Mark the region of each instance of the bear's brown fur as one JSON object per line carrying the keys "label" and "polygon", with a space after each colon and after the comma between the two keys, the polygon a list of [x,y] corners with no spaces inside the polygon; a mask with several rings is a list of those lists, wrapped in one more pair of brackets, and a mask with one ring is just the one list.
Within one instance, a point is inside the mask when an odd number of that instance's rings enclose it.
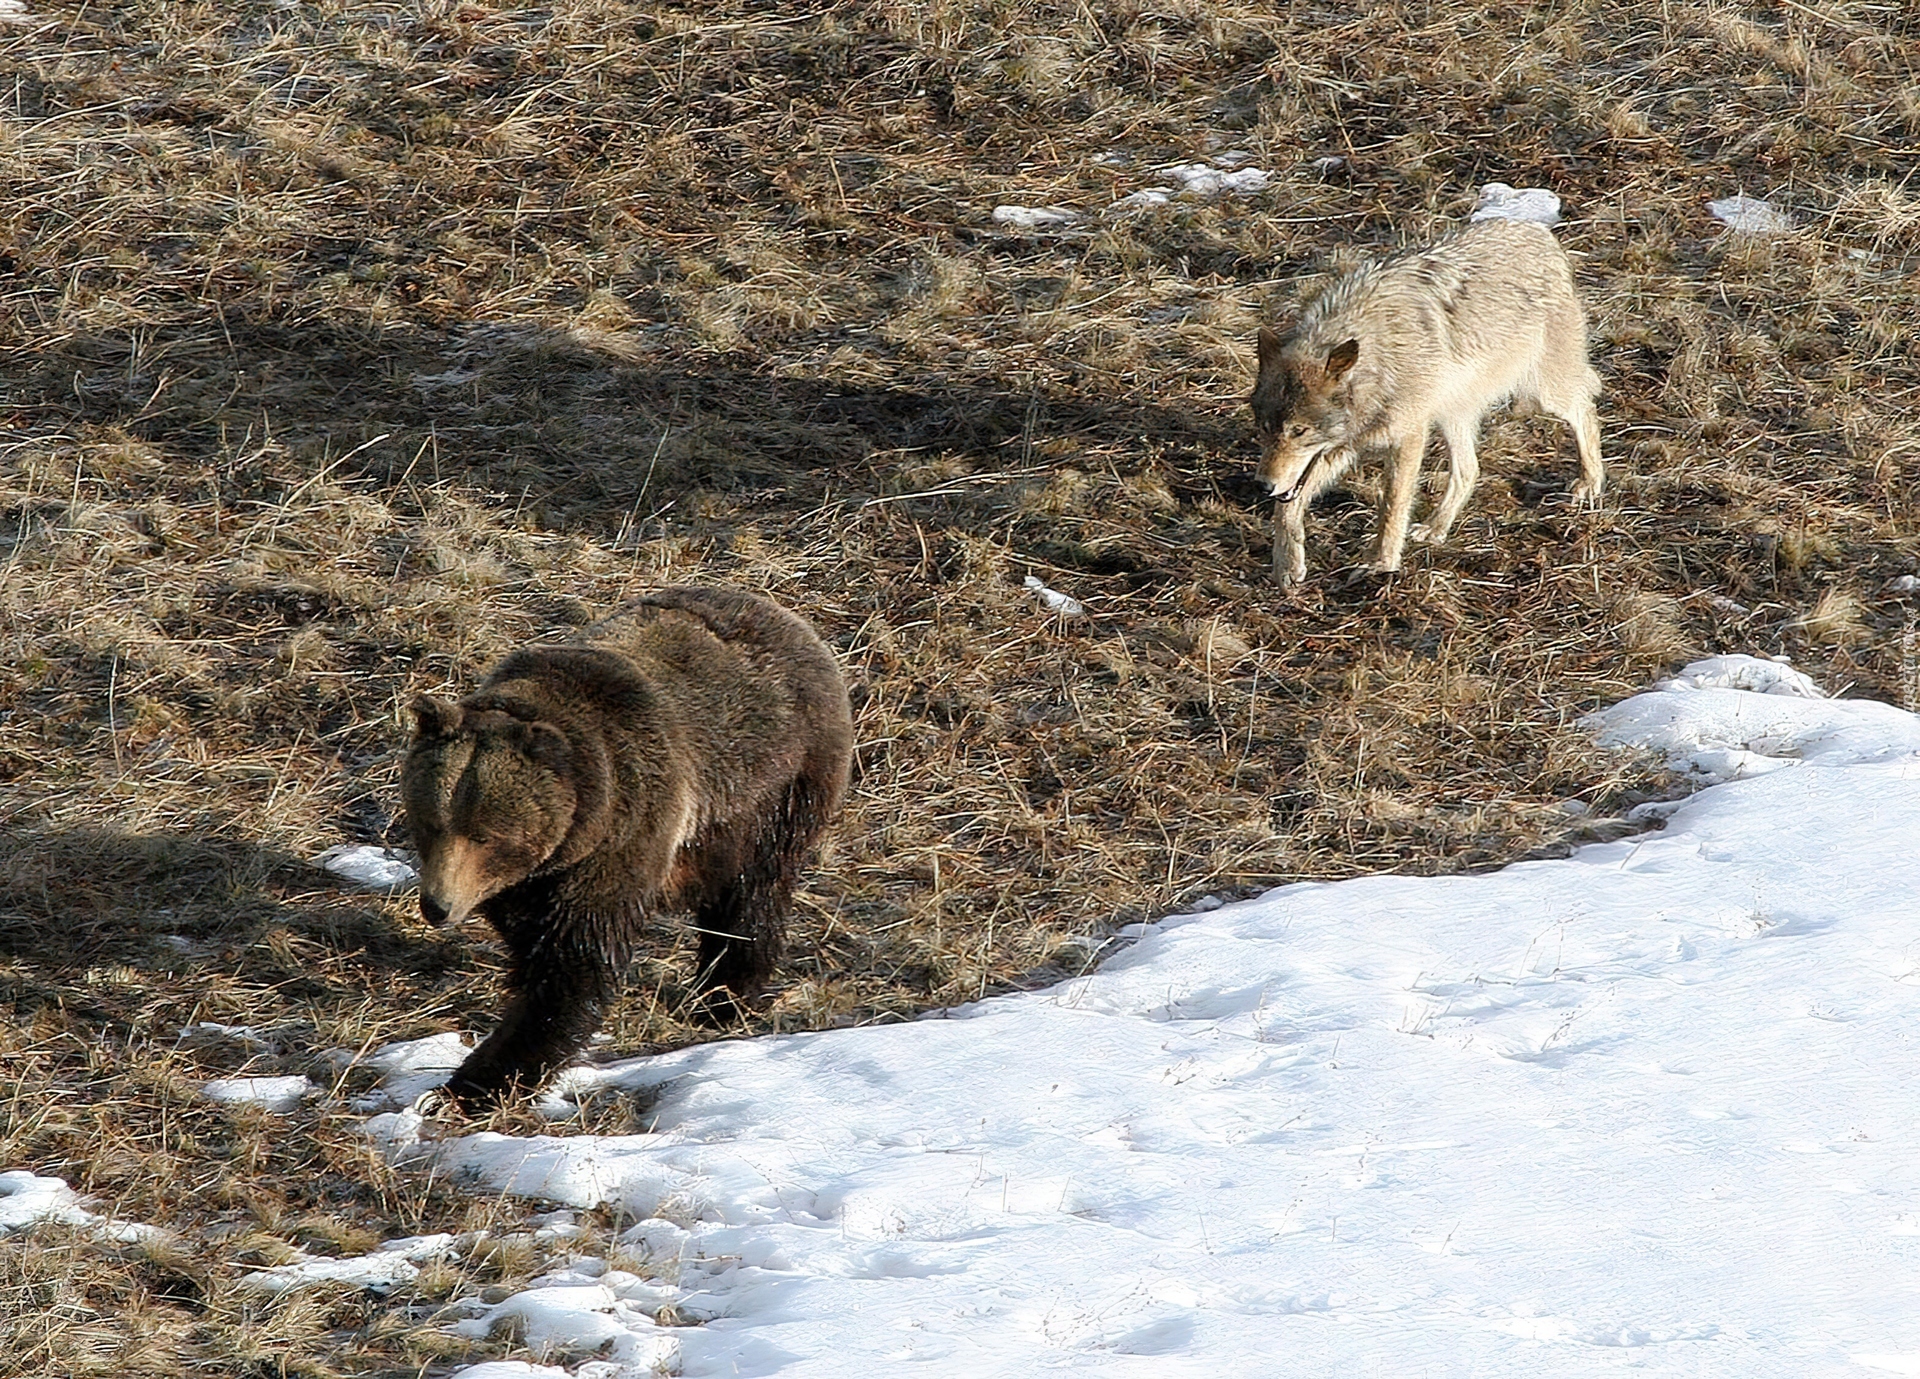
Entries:
{"label": "bear's brown fur", "polygon": [[778,958],[790,896],[806,853],[841,803],[847,779],[852,733],[847,693],[832,654],[806,623],[758,594],[719,588],[671,587],[643,596],[564,643],[533,645],[508,655],[460,705],[422,697],[403,775],[404,811],[421,862],[421,906],[426,918],[447,925],[479,912],[497,929],[511,957],[510,1000],[496,1030],[456,1070],[448,1089],[463,1106],[489,1105],[518,1087],[529,1091],[580,1050],[615,999],[646,912],[659,906],[686,910],[699,934],[698,991],[706,1016],[722,1018],[759,994]]}

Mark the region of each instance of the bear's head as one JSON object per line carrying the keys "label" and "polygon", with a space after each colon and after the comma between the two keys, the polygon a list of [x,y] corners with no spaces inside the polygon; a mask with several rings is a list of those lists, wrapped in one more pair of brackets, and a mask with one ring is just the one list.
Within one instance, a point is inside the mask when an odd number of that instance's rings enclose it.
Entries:
{"label": "bear's head", "polygon": [[420,861],[422,913],[431,923],[458,924],[495,895],[535,873],[552,858],[569,834],[578,804],[568,739],[556,726],[493,708],[471,708],[424,696],[414,703],[415,733],[405,761],[402,788],[407,825]]}

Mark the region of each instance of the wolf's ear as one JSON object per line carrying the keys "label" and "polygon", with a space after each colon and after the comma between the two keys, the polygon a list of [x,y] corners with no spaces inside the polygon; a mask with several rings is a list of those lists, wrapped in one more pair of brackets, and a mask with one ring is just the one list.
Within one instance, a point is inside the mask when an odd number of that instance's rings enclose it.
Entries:
{"label": "wolf's ear", "polygon": [[1258,362],[1264,368],[1279,356],[1283,343],[1279,334],[1269,327],[1262,327],[1258,332],[1256,341]]}
{"label": "wolf's ear", "polygon": [[1325,370],[1329,382],[1338,382],[1349,372],[1357,360],[1359,345],[1357,338],[1352,338],[1331,349],[1326,357]]}
{"label": "wolf's ear", "polygon": [[460,728],[463,715],[459,706],[430,695],[421,695],[414,700],[411,706],[416,737],[433,738],[450,736]]}

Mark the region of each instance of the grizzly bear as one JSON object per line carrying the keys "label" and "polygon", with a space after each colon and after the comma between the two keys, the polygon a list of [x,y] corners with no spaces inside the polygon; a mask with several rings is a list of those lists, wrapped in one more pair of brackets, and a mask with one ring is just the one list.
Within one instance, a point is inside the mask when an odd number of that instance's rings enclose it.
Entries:
{"label": "grizzly bear", "polygon": [[420,862],[422,913],[445,926],[478,912],[497,930],[510,957],[509,1001],[496,1029],[455,1071],[447,1090],[465,1108],[485,1107],[518,1090],[532,1090],[572,1057],[598,1028],[613,1001],[647,914],[658,907],[688,911],[699,937],[696,1014],[721,1022],[758,997],[779,956],[790,898],[807,851],[841,804],[848,776],[852,731],[848,696],[833,655],[807,623],[758,594],[724,588],[668,587],[639,598],[565,642],[531,645],[509,655],[458,705],[424,696],[413,705],[416,727],[403,770],[404,809]]}

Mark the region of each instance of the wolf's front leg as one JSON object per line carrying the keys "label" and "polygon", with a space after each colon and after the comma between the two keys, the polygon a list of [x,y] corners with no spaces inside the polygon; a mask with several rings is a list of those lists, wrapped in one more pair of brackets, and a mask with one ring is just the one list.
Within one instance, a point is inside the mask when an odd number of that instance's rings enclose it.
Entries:
{"label": "wolf's front leg", "polygon": [[1275,502],[1272,565],[1272,577],[1279,588],[1286,589],[1303,581],[1306,574],[1304,523],[1309,500],[1307,494],[1298,494],[1291,502]]}
{"label": "wolf's front leg", "polygon": [[1418,482],[1418,475],[1426,444],[1426,436],[1424,430],[1417,436],[1403,440],[1389,460],[1379,511],[1379,527],[1376,550],[1370,567],[1376,572],[1387,573],[1400,569]]}
{"label": "wolf's front leg", "polygon": [[1449,452],[1449,474],[1444,494],[1426,522],[1412,526],[1408,534],[1413,541],[1437,543],[1445,539],[1467,503],[1479,477],[1476,441],[1479,418],[1453,419],[1443,422],[1442,430]]}

